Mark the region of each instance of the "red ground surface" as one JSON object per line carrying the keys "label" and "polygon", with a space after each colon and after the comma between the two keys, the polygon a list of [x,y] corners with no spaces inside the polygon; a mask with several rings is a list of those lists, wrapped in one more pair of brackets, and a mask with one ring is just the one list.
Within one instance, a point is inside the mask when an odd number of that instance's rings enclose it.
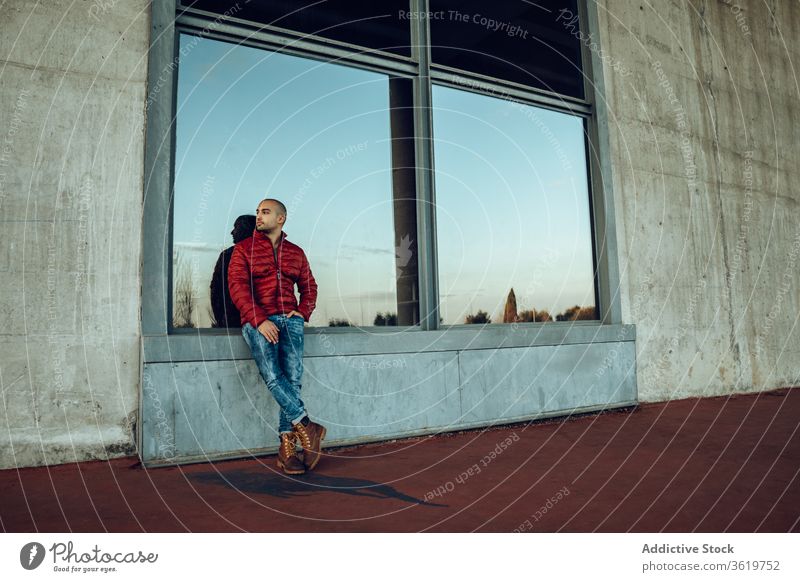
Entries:
{"label": "red ground surface", "polygon": [[[764,393],[648,404],[633,409],[529,424],[520,424],[328,451],[314,472],[290,479],[277,471],[273,457],[144,470],[134,458],[36,468],[0,471],[0,524],[6,532],[341,531],[476,531],[509,532],[514,530],[583,532],[604,531],[790,532],[800,530],[800,389],[785,389]],[[491,458],[492,451],[509,437],[512,443]],[[424,502],[427,493],[438,489],[444,493]]]}

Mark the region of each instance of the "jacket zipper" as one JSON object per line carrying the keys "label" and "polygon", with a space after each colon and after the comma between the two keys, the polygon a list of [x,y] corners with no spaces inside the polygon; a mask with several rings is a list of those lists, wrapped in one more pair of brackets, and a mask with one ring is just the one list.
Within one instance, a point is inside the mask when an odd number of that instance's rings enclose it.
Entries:
{"label": "jacket zipper", "polygon": [[276,270],[277,284],[276,288],[277,294],[277,300],[281,314],[284,311],[283,306],[281,290],[280,286],[281,284],[280,254],[282,246],[283,235],[281,232],[281,237],[279,241],[278,247],[276,250],[273,246],[273,257],[275,262]]}

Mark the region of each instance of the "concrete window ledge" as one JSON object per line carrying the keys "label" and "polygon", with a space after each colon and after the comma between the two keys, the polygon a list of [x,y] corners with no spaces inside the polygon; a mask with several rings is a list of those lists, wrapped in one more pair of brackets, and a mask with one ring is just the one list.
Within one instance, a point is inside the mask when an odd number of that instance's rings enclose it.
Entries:
{"label": "concrete window ledge", "polygon": [[[510,348],[515,347],[546,346],[635,341],[635,326],[628,324],[601,324],[597,322],[554,322],[545,324],[528,323],[450,326],[434,331],[422,331],[411,328],[371,327],[363,328],[307,328],[305,336],[305,358],[318,357],[429,352]],[[199,362],[213,360],[251,359],[250,352],[238,329],[225,330],[192,330],[166,335],[144,336],[143,341],[144,362],[148,363],[165,362]]]}
{"label": "concrete window ledge", "polygon": [[[302,395],[312,417],[329,427],[327,446],[343,445],[462,429],[636,404],[635,333],[634,325],[602,325],[597,322],[565,322],[549,324],[460,326],[435,331],[363,330],[340,332],[312,328],[306,332],[306,353]],[[143,338],[145,357],[142,388],[142,427],[139,449],[145,464],[152,466],[265,454],[275,452],[278,408],[259,375],[240,333],[195,332]]]}

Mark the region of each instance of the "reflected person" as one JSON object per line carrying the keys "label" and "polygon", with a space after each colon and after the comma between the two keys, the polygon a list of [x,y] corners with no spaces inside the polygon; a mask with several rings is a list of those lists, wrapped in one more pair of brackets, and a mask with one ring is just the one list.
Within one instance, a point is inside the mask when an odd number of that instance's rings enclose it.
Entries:
{"label": "reflected person", "polygon": [[241,215],[235,220],[231,234],[234,244],[221,252],[215,265],[210,286],[210,298],[214,320],[213,327],[240,327],[240,315],[228,292],[228,269],[235,244],[251,236],[255,228],[256,222],[256,215]]}

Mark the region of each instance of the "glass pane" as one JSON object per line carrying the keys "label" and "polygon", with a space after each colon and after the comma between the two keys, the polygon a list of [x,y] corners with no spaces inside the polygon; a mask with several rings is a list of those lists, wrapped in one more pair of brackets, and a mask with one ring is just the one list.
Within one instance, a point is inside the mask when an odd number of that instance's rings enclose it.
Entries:
{"label": "glass pane", "polygon": [[408,20],[402,18],[403,13],[408,12],[409,0],[382,0],[378,2],[363,0],[284,0],[254,1],[250,3],[214,0],[184,0],[181,5],[235,18],[242,19],[351,44],[406,56],[410,55],[410,28]]}
{"label": "glass pane", "polygon": [[432,59],[434,63],[519,83],[529,86],[579,98],[583,97],[583,76],[581,71],[580,32],[578,24],[576,0],[510,0],[499,2],[487,2],[480,0],[430,0]]}
{"label": "glass pane", "polygon": [[[309,324],[390,325],[414,324],[418,322],[413,140],[407,139],[410,116],[410,82],[374,73],[181,34],[181,60],[179,69],[173,230],[174,327],[208,327],[222,324],[211,303],[224,304],[224,284],[210,285],[220,253],[232,244],[232,228],[238,216],[252,215],[262,198],[277,198],[287,206],[286,238],[304,249],[319,287],[317,305]],[[229,326],[239,326],[238,314],[227,318]]]}
{"label": "glass pane", "polygon": [[441,317],[446,324],[583,319],[597,319],[584,133],[582,118],[449,88],[433,86],[437,234]]}

